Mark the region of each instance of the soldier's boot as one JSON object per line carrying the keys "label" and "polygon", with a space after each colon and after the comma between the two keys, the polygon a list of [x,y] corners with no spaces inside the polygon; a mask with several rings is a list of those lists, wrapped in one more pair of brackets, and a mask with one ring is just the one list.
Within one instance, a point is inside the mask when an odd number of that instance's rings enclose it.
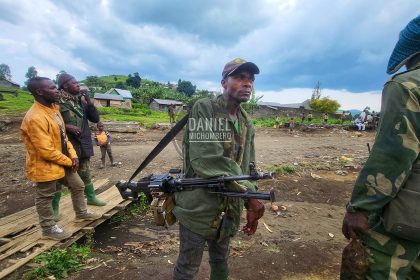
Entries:
{"label": "soldier's boot", "polygon": [[229,271],[227,267],[223,265],[213,263],[213,264],[209,265],[211,266],[211,269],[210,280],[226,280],[228,279]]}
{"label": "soldier's boot", "polygon": [[96,198],[96,196],[93,185],[92,183],[87,185],[86,184],[84,192],[86,196],[87,200],[87,204],[90,205],[101,206],[105,206],[106,204],[107,203]]}
{"label": "soldier's boot", "polygon": [[61,197],[62,194],[61,191],[56,191],[53,198],[52,202],[52,206],[54,214],[54,220],[56,223],[59,219],[59,204]]}

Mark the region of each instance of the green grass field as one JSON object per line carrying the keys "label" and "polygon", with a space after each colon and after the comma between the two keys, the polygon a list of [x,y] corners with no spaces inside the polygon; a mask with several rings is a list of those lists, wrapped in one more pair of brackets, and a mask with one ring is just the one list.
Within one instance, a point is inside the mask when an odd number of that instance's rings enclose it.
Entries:
{"label": "green grass field", "polygon": [[10,94],[6,93],[2,93],[4,100],[0,101],[0,114],[7,114],[14,115],[24,113],[30,108],[33,103],[34,98],[33,97],[29,92],[21,90],[19,90],[17,96]]}

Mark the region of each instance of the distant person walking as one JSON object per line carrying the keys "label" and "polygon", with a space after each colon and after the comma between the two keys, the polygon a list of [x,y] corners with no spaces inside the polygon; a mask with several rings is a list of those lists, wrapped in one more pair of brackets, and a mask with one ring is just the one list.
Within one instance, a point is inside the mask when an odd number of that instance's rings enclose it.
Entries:
{"label": "distant person walking", "polygon": [[168,107],[168,111],[169,119],[170,123],[174,123],[176,122],[175,119],[175,108],[174,104],[170,104]]}
{"label": "distant person walking", "polygon": [[56,191],[57,181],[67,185],[70,191],[74,212],[75,210],[77,220],[97,220],[101,215],[87,212],[86,205],[83,194],[84,184],[77,172],[79,165],[79,161],[76,152],[68,138],[65,130],[64,121],[60,113],[57,103],[59,99],[59,94],[55,85],[50,79],[42,77],[35,77],[28,81],[28,89],[34,97],[34,103],[24,117],[21,127],[22,138],[26,149],[26,175],[28,179],[34,182],[35,188],[35,206],[38,214],[43,236],[50,239],[59,240],[65,239],[71,236],[71,233],[66,232],[55,223],[54,218],[54,214],[52,206],[52,201]]}
{"label": "distant person walking", "polygon": [[114,160],[111,147],[111,137],[109,133],[109,132],[104,129],[104,125],[101,121],[97,123],[97,128],[98,130],[95,134],[95,138],[94,138],[96,145],[100,147],[101,153],[101,163],[100,167],[101,169],[105,167],[105,166],[106,155],[107,153],[111,163],[111,166],[116,166],[117,164]]}

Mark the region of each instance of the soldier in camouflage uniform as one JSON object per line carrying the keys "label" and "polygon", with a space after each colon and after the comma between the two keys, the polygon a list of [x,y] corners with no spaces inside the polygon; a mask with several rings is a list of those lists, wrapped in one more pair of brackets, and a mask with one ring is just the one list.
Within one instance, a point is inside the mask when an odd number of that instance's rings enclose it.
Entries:
{"label": "soldier in camouflage uniform", "polygon": [[[91,179],[90,168],[90,157],[93,156],[93,148],[91,135],[91,131],[89,127],[88,121],[95,123],[100,122],[99,114],[97,110],[90,99],[86,90],[80,90],[80,86],[74,77],[68,73],[64,73],[59,76],[57,81],[60,92],[60,113],[62,114],[69,139],[76,151],[79,158],[80,164],[78,171],[79,175],[85,184],[85,194],[89,205],[103,206],[107,203],[97,199]],[[58,204],[62,193],[58,189],[53,201],[53,207],[55,214],[55,218],[58,219]]]}
{"label": "soldier in camouflage uniform", "polygon": [[[249,163],[255,160],[254,137],[254,129],[251,121],[240,104],[249,100],[254,80],[254,75],[259,73],[258,67],[253,63],[238,58],[225,65],[222,75],[223,94],[214,99],[205,98],[197,101],[192,109],[184,137],[184,170],[187,178],[196,177],[206,178],[225,175],[229,176],[234,175],[249,174]],[[180,253],[174,271],[174,279],[193,279],[200,266],[205,245],[207,241],[211,271],[210,279],[228,279],[228,267],[227,263],[230,238],[234,236],[239,228],[240,219],[244,204],[243,200],[239,198],[228,198],[209,193],[206,189],[197,188],[175,193],[175,207],[173,211],[180,224]],[[249,235],[255,233],[259,219],[264,214],[264,205],[256,199],[250,199],[244,203],[247,210],[247,223],[242,230]],[[228,186],[234,189],[243,191],[256,189],[255,183],[248,181],[240,181]]]}
{"label": "soldier in camouflage uniform", "polygon": [[[360,239],[369,256],[369,266],[365,279],[420,279],[420,242],[411,241],[392,234],[385,229],[386,219],[384,215],[390,202],[395,200],[401,189],[419,189],[420,183],[420,159],[419,155],[420,123],[420,15],[409,23],[405,29],[401,31],[399,40],[390,59],[387,72],[391,74],[399,70],[405,64],[407,71],[396,75],[385,84],[382,95],[381,120],[373,148],[365,165],[357,178],[350,202],[347,207],[347,212],[343,221],[343,233],[347,239]],[[404,207],[418,210],[418,203],[410,203],[406,201]]]}

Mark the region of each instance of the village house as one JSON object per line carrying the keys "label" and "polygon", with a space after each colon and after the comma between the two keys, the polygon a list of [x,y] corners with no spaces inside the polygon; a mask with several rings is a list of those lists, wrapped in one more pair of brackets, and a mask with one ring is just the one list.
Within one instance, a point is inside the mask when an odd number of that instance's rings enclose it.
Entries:
{"label": "village house", "polygon": [[121,89],[111,88],[113,89],[111,89],[104,93],[96,93],[94,96],[94,105],[98,107],[105,107],[128,108],[132,109],[132,95],[130,91]]}
{"label": "village house", "polygon": [[181,106],[183,111],[187,111],[187,105],[186,105],[181,102],[176,100],[162,99],[152,99],[154,100],[150,103],[149,108],[156,111],[160,111],[164,112],[168,110],[169,105],[175,105],[176,110],[178,110]]}
{"label": "village house", "polygon": [[4,78],[0,78],[0,87],[7,88],[12,88],[19,89],[20,87],[20,85],[14,82]]}

